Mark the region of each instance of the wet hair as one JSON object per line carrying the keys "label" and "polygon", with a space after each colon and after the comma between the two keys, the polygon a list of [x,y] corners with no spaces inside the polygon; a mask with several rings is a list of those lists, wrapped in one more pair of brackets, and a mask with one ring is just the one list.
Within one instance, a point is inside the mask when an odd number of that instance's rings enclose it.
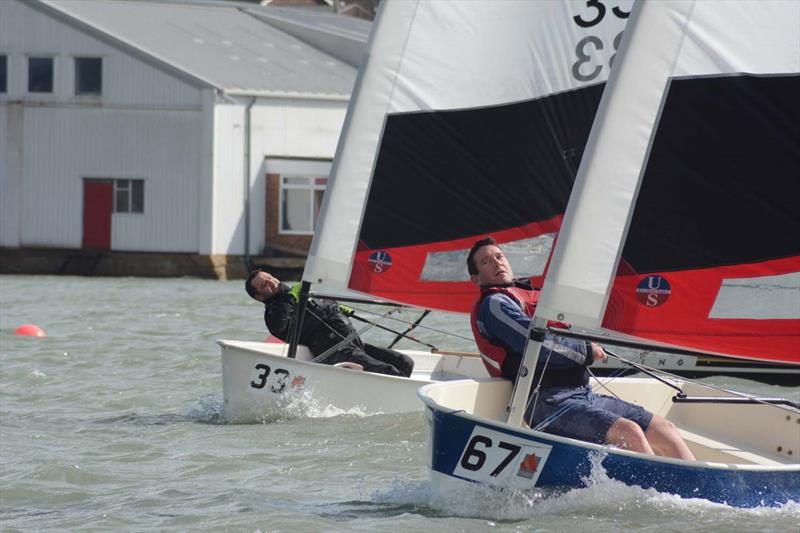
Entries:
{"label": "wet hair", "polygon": [[245,289],[249,296],[254,299],[258,300],[256,291],[252,286],[251,282],[256,275],[264,270],[261,268],[254,268],[249,274],[245,281]]}
{"label": "wet hair", "polygon": [[470,275],[478,275],[478,270],[477,266],[475,263],[474,256],[482,247],[490,245],[497,245],[497,241],[492,237],[490,236],[477,241],[473,245],[466,259],[468,271]]}

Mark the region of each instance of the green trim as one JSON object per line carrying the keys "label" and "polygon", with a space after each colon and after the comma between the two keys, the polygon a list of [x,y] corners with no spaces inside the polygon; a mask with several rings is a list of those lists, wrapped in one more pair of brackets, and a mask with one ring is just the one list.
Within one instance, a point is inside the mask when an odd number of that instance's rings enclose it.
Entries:
{"label": "green trim", "polygon": [[288,292],[297,303],[299,300],[299,294],[301,290],[301,285],[302,284],[298,283],[294,285],[293,285]]}

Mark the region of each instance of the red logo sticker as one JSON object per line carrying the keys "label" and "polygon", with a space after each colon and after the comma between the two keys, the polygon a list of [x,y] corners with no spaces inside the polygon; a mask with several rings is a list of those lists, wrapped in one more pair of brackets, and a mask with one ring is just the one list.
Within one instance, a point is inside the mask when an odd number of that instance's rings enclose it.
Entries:
{"label": "red logo sticker", "polygon": [[539,458],[533,453],[527,455],[521,463],[518,471],[516,476],[523,477],[529,479],[533,478],[538,468],[539,464]]}

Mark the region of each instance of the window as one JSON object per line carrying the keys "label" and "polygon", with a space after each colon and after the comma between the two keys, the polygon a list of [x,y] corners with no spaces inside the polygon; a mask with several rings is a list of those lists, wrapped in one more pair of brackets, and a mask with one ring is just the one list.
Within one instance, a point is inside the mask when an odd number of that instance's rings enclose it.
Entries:
{"label": "window", "polygon": [[316,177],[282,176],[280,186],[280,233],[291,234],[312,234],[318,217],[328,178]]}
{"label": "window", "polygon": [[75,95],[100,95],[102,91],[102,59],[89,57],[75,57]]}
{"label": "window", "polygon": [[144,180],[140,179],[118,179],[114,181],[114,212],[119,213],[144,213]]}
{"label": "window", "polygon": [[28,60],[28,91],[32,93],[53,93],[53,57],[30,57]]}
{"label": "window", "polygon": [[7,93],[7,56],[3,55],[0,55],[0,93]]}

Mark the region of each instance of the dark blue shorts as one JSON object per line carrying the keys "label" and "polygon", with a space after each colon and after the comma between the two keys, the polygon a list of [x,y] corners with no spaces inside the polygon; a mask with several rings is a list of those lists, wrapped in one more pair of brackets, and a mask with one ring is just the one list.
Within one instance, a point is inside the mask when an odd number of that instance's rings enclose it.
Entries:
{"label": "dark blue shorts", "polygon": [[[534,428],[550,417],[553,417],[542,430],[549,433],[604,445],[607,431],[618,418],[623,417],[636,423],[646,432],[654,415],[640,406],[610,396],[594,394],[589,387],[578,387],[560,388],[554,387],[541,390],[535,403],[535,410],[533,418],[529,423],[530,427]],[[525,419],[529,420],[535,397],[531,401]]]}

